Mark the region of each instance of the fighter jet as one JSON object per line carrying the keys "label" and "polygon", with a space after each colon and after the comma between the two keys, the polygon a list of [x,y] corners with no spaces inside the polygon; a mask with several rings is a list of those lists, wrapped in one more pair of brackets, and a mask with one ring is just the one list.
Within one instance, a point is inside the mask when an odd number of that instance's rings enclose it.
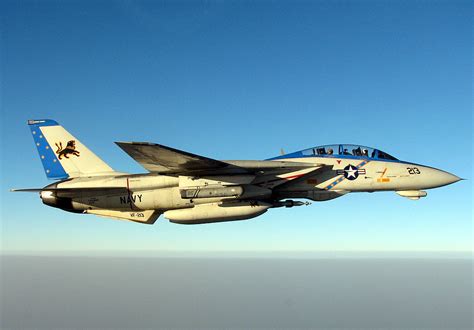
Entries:
{"label": "fighter jet", "polygon": [[17,189],[12,191],[38,192],[44,204],[70,212],[94,215],[152,225],[162,215],[175,224],[199,224],[250,219],[258,216],[273,208],[309,205],[308,201],[327,201],[354,192],[394,191],[399,195],[415,201],[428,195],[424,190],[449,185],[462,179],[457,176],[435,168],[399,160],[385,152],[374,148],[349,144],[324,145],[274,157],[266,160],[217,160],[183,151],[159,144],[144,142],[115,142],[119,147],[149,172],[142,174],[121,173],[114,170],[54,120],[44,119],[27,121],[47,177],[57,181],[40,189]]}

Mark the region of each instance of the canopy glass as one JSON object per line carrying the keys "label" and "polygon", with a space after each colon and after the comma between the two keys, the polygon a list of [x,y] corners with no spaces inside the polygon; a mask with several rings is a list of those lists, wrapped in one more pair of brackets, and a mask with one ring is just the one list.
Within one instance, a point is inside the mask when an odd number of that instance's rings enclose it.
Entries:
{"label": "canopy glass", "polygon": [[377,159],[394,160],[398,160],[398,159],[380,150],[371,147],[349,144],[335,144],[333,145],[325,145],[307,149],[278,157],[278,158],[297,157],[301,156],[306,157],[314,156],[319,157],[337,157],[341,158],[348,157],[374,158]]}

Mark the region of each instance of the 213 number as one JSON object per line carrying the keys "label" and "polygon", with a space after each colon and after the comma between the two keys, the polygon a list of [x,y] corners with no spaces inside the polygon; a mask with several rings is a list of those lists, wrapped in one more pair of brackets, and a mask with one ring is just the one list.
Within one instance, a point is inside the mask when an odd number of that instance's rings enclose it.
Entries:
{"label": "213 number", "polygon": [[407,167],[408,173],[411,174],[421,174],[421,171],[416,167]]}

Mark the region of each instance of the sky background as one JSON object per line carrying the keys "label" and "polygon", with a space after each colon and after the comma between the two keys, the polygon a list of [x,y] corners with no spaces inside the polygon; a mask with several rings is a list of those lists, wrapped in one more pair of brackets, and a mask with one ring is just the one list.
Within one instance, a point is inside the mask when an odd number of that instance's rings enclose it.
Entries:
{"label": "sky background", "polygon": [[[288,253],[350,251],[388,252],[419,251],[468,251],[472,249],[472,2],[468,1],[181,1],[6,1],[0,2],[1,34],[1,248],[3,253],[96,253],[110,252],[127,253],[153,251],[161,253],[235,251],[239,253],[269,252]],[[191,226],[174,225],[162,218],[153,226],[149,226],[68,213],[42,205],[37,194],[9,193],[10,188],[38,188],[48,184],[25,120],[43,118],[55,119],[115,169],[137,173],[145,171],[115,145],[114,141],[150,141],[218,159],[265,159],[279,154],[280,147],[289,152],[324,144],[351,143],[376,147],[402,159],[441,168],[469,180],[428,192],[428,197],[417,202],[402,198],[392,192],[373,194],[351,194],[335,200],[292,209],[275,209],[250,221]]]}

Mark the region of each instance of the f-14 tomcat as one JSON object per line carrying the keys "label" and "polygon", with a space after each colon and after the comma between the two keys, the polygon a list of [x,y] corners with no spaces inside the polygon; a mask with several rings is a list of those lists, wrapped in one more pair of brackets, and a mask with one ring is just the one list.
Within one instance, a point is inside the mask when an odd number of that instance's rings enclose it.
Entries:
{"label": "f-14 tomcat", "polygon": [[401,161],[380,150],[364,146],[341,144],[320,146],[282,155],[266,160],[230,160],[220,161],[152,143],[142,142],[117,142],[115,143],[149,172],[144,174],[129,174],[115,171],[54,120],[28,120],[30,129],[47,177],[57,181],[41,189],[20,189],[12,191],[38,192],[44,204],[67,211],[94,215],[149,224],[153,224],[161,214],[172,222],[182,224],[198,224],[249,219],[259,216],[271,208],[299,206],[309,204],[295,199],[325,201],[340,197],[351,192],[395,191],[398,195],[414,200],[427,196],[425,189],[436,188],[459,181],[459,177],[444,171],[427,166]]}

